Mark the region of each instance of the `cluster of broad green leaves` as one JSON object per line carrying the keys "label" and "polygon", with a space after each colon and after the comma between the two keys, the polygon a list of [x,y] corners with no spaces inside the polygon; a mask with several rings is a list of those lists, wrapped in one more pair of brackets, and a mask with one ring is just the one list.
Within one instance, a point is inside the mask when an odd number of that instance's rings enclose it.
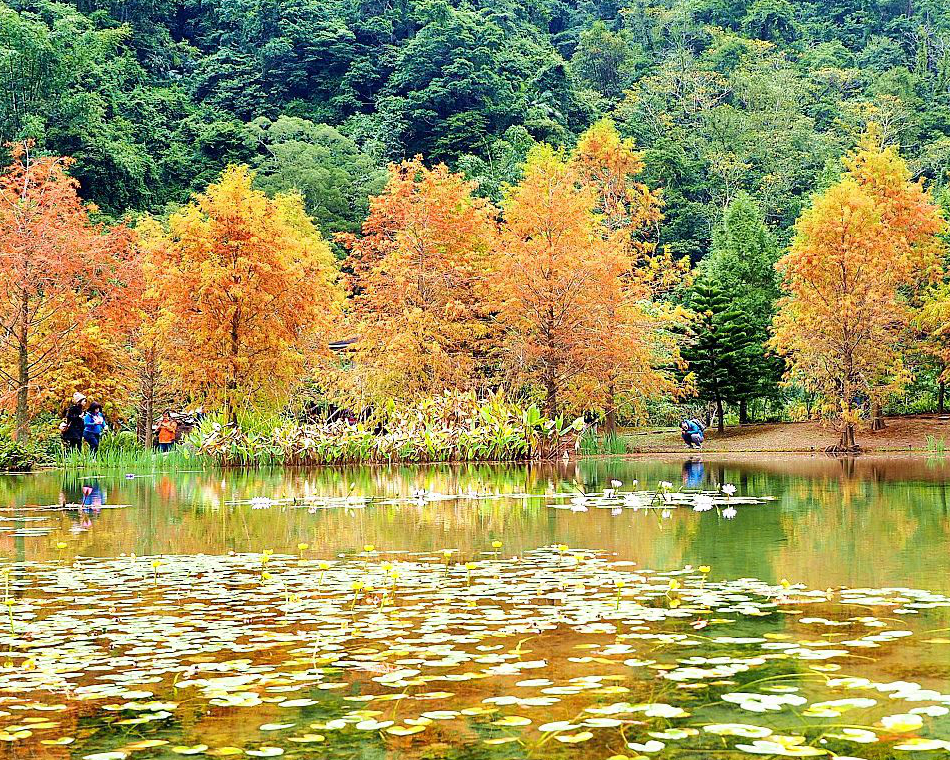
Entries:
{"label": "cluster of broad green leaves", "polygon": [[586,754],[617,758],[672,757],[697,755],[881,758],[948,751],[950,695],[914,681],[884,678],[892,658],[946,645],[945,637],[915,635],[916,617],[925,629],[950,598],[910,588],[814,590],[784,581],[776,586],[753,578],[718,579],[708,566],[658,573],[587,550],[548,546],[514,558],[496,541],[469,557],[452,548],[417,555],[370,544],[328,559],[304,542],[281,553],[93,558],[62,556],[58,562],[12,562],[3,567],[7,619],[0,637],[1,740],[38,755],[58,745],[87,760],[121,760],[132,755],[305,757],[317,747],[335,757],[364,757],[368,747],[408,755],[434,742],[453,748],[480,746],[484,757],[567,757],[580,744]]}
{"label": "cluster of broad green leaves", "polygon": [[544,416],[535,405],[522,405],[508,401],[499,395],[482,401],[473,393],[446,391],[442,394],[403,404],[391,402],[388,407],[366,420],[353,422],[342,420],[305,424],[290,420],[255,433],[236,427],[208,426],[191,434],[188,445],[198,460],[229,466],[472,461],[506,461],[550,459],[558,455],[564,446],[572,447],[584,421]]}

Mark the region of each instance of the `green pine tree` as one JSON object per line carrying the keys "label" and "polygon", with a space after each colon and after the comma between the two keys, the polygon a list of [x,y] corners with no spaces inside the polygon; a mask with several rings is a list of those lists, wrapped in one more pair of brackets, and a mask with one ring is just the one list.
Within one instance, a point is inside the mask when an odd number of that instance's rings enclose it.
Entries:
{"label": "green pine tree", "polygon": [[683,350],[683,355],[695,376],[699,398],[716,403],[719,433],[724,431],[724,403],[737,403],[752,392],[751,370],[755,344],[745,314],[734,305],[733,299],[722,284],[706,274],[697,278],[692,290],[691,307],[696,314],[696,319],[692,326],[692,339]]}
{"label": "green pine tree", "polygon": [[739,192],[727,208],[721,223],[714,232],[712,252],[701,264],[702,275],[718,282],[729,297],[731,306],[740,312],[752,342],[749,348],[749,376],[746,380],[748,395],[737,399],[741,422],[747,422],[747,405],[751,399],[776,396],[783,368],[782,361],[763,347],[770,335],[770,327],[779,293],[778,277],[774,266],[779,256],[779,249],[756,202],[748,193]]}

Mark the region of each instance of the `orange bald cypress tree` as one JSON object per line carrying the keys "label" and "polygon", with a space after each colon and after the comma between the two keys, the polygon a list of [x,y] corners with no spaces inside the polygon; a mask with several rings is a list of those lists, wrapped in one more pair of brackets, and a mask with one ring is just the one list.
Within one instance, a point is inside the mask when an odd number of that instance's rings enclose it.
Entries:
{"label": "orange bald cypress tree", "polygon": [[349,251],[357,338],[352,369],[343,374],[342,390],[349,403],[401,399],[440,392],[447,388],[466,388],[476,383],[487,333],[482,294],[488,258],[495,232],[495,209],[485,200],[472,196],[475,186],[442,164],[427,169],[419,157],[390,167],[390,179],[383,193],[374,199],[360,236],[340,236]]}
{"label": "orange bald cypress tree", "polygon": [[329,330],[339,313],[340,296],[334,259],[327,244],[306,214],[299,196],[278,196],[272,199],[252,188],[252,174],[244,166],[229,167],[220,179],[170,218],[168,233],[146,243],[150,251],[148,296],[160,302],[159,328],[164,345],[163,366],[184,391],[210,405],[222,407],[233,422],[239,409],[256,402],[282,403],[302,375],[310,357],[326,352]]}
{"label": "orange bald cypress tree", "polygon": [[622,259],[618,276],[611,284],[605,319],[609,328],[599,333],[601,344],[595,349],[601,358],[599,368],[585,376],[584,395],[590,407],[603,409],[605,433],[616,431],[618,406],[628,406],[635,412],[642,411],[643,401],[658,395],[678,395],[681,391],[671,370],[681,362],[672,329],[685,323],[685,312],[659,297],[673,287],[683,285],[688,279],[688,259],[676,263],[668,252],[656,253],[656,241],[662,216],[662,198],[637,179],[644,167],[642,153],[638,152],[631,140],[621,138],[611,121],[604,118],[581,135],[570,160],[577,171],[581,185],[595,192],[595,210],[604,229],[619,243]]}
{"label": "orange bald cypress tree", "polygon": [[893,148],[881,149],[866,139],[859,151],[847,159],[848,174],[818,197],[798,221],[791,250],[779,263],[786,291],[774,321],[773,347],[788,359],[791,376],[825,398],[831,418],[841,427],[840,449],[855,449],[856,398],[863,395],[878,403],[883,395],[897,388],[908,378],[902,362],[902,339],[913,315],[914,292],[937,273],[942,245],[938,237],[944,226],[939,210],[919,183],[911,182],[908,170]]}
{"label": "orange bald cypress tree", "polygon": [[58,157],[35,157],[28,143],[11,146],[12,163],[0,175],[0,307],[0,378],[6,387],[2,399],[14,405],[17,437],[22,440],[28,438],[33,399],[63,358],[71,342],[93,318],[119,306],[124,290],[115,278],[129,249],[129,232],[121,225],[110,231],[92,221],[77,192],[79,184],[67,174],[69,159]]}
{"label": "orange bald cypress tree", "polygon": [[539,386],[544,395],[546,412],[552,415],[572,405],[571,392],[585,376],[600,375],[604,372],[605,346],[609,341],[618,297],[619,278],[625,267],[622,236],[610,233],[599,221],[595,211],[598,200],[595,190],[583,184],[578,167],[549,145],[540,145],[529,154],[522,182],[508,192],[503,208],[504,216],[493,276],[493,304],[501,334],[500,355],[514,382]]}

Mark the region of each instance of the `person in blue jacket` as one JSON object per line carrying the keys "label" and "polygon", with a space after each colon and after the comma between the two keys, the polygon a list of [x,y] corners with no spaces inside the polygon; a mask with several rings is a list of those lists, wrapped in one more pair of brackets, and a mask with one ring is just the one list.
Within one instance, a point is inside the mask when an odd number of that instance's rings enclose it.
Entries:
{"label": "person in blue jacket", "polygon": [[91,453],[95,453],[99,446],[102,434],[108,427],[102,411],[102,405],[94,401],[89,407],[83,418],[84,427],[83,432],[83,439],[89,447]]}
{"label": "person in blue jacket", "polygon": [[693,419],[683,420],[680,425],[682,437],[684,441],[689,448],[701,448],[704,441],[703,427],[697,420]]}

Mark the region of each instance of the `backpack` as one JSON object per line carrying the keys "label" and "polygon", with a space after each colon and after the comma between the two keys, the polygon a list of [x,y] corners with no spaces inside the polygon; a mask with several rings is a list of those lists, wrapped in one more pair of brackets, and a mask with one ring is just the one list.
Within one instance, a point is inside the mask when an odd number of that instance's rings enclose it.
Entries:
{"label": "backpack", "polygon": [[693,419],[688,420],[698,426],[701,432],[703,432],[706,430],[706,426],[700,419],[696,418],[691,418]]}

